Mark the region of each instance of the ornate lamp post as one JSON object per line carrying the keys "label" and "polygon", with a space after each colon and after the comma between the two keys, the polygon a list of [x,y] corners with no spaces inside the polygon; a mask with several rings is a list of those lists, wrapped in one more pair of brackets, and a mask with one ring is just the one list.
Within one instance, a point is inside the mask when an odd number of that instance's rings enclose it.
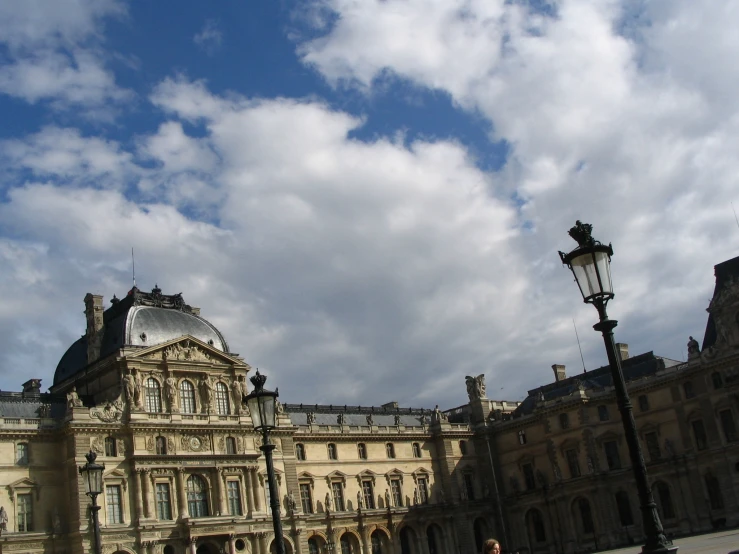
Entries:
{"label": "ornate lamp post", "polygon": [[96,498],[102,491],[102,477],[105,465],[95,462],[97,455],[92,449],[85,457],[87,461],[85,465],[79,468],[79,472],[83,477],[86,493],[91,499],[92,503],[90,507],[92,514],[94,534],[94,550],[95,554],[101,554],[101,542],[99,521],[98,514],[101,507],[97,505]]}
{"label": "ornate lamp post", "polygon": [[571,269],[582,294],[585,303],[593,304],[598,311],[600,321],[593,328],[602,333],[604,340],[613,381],[640,501],[643,525],[646,536],[646,542],[642,548],[642,554],[654,554],[673,553],[678,550],[665,536],[654,499],[648,483],[647,472],[638,437],[631,403],[628,394],[619,357],[616,352],[613,330],[617,325],[617,321],[609,319],[606,310],[607,302],[614,297],[610,271],[610,259],[613,254],[612,245],[605,246],[591,237],[592,225],[576,222],[575,226],[570,229],[569,234],[578,243],[578,247],[568,253],[559,252],[562,262]]}
{"label": "ornate lamp post", "polygon": [[269,432],[276,427],[276,400],[278,396],[278,391],[268,391],[263,388],[267,378],[257,370],[255,375],[250,379],[254,387],[253,391],[244,397],[251,414],[254,429],[262,433],[262,445],[260,449],[264,452],[267,469],[267,474],[275,540],[277,554],[285,554],[285,550],[280,513],[278,492],[275,477],[272,454],[275,446],[269,442]]}

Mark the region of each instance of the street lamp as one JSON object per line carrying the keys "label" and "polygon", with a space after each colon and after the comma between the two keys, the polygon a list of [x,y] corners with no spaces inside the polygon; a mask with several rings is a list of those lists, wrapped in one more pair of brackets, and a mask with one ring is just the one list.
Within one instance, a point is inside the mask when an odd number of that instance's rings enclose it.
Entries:
{"label": "street lamp", "polygon": [[613,254],[612,245],[605,246],[591,237],[592,225],[577,222],[570,230],[569,235],[578,242],[578,247],[569,253],[559,252],[562,262],[571,269],[582,294],[585,303],[593,304],[598,311],[600,322],[593,326],[595,330],[601,332],[603,336],[627,443],[641,506],[643,524],[646,536],[646,542],[642,549],[642,554],[654,554],[673,553],[678,550],[665,536],[654,499],[649,486],[646,467],[639,442],[631,403],[627,391],[619,357],[616,353],[613,330],[617,325],[617,321],[609,319],[606,310],[607,302],[614,297],[610,271],[610,259]]}
{"label": "street lamp", "polygon": [[101,507],[97,505],[96,498],[102,491],[102,477],[105,466],[95,462],[97,455],[92,449],[85,457],[87,461],[85,465],[79,468],[79,472],[83,477],[86,494],[91,498],[92,504],[90,507],[92,513],[94,534],[94,550],[95,554],[101,554],[101,541],[98,514]]}
{"label": "street lamp", "polygon": [[249,408],[253,424],[255,430],[262,433],[262,445],[260,449],[264,452],[267,469],[267,476],[270,495],[270,501],[277,554],[285,554],[285,550],[280,513],[278,492],[275,477],[272,454],[275,446],[269,442],[269,432],[276,427],[276,400],[278,396],[278,391],[268,391],[263,388],[267,378],[257,370],[255,375],[250,379],[254,387],[253,391],[244,397],[244,401]]}

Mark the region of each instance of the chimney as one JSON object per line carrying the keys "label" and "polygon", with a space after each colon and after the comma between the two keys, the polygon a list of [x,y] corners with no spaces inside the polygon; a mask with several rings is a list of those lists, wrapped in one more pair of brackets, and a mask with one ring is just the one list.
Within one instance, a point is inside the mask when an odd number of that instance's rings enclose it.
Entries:
{"label": "chimney", "polygon": [[95,295],[88,293],[84,299],[87,324],[86,336],[87,342],[87,358],[88,364],[96,361],[99,357],[102,338],[102,330],[104,325],[103,316],[103,297],[100,295]]}
{"label": "chimney", "polygon": [[26,393],[39,394],[41,389],[41,379],[34,379],[27,380],[22,386],[24,395]]}
{"label": "chimney", "polygon": [[629,351],[628,344],[624,343],[616,343],[616,348],[618,353],[620,357],[620,360],[623,361],[629,358]]}
{"label": "chimney", "polygon": [[555,375],[555,381],[558,382],[563,380],[566,379],[565,365],[554,364],[552,367],[553,370]]}
{"label": "chimney", "polygon": [[382,408],[389,409],[396,409],[400,406],[399,405],[397,401],[392,401],[381,405]]}

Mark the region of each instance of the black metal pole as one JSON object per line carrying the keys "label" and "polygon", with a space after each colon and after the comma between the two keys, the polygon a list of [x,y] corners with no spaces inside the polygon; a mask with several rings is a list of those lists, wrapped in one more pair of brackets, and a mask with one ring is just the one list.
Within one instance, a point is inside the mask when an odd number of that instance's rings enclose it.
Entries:
{"label": "black metal pole", "polygon": [[285,550],[280,512],[279,497],[275,477],[272,455],[275,445],[269,443],[269,432],[265,430],[263,433],[263,443],[260,449],[264,452],[267,469],[267,476],[270,495],[270,504],[272,515],[276,549],[277,554],[285,554]]}
{"label": "black metal pole", "polygon": [[649,484],[646,467],[638,437],[632,407],[626,387],[620,359],[616,352],[613,330],[617,325],[617,321],[608,319],[605,303],[601,300],[594,303],[599,313],[600,322],[594,325],[594,329],[601,332],[603,336],[616,394],[619,410],[621,414],[624,430],[641,507],[643,527],[646,537],[646,542],[642,548],[642,554],[654,554],[673,553],[677,551],[678,547],[672,545],[671,541],[666,538]]}
{"label": "black metal pole", "polygon": [[99,518],[99,512],[101,507],[97,505],[96,498],[97,500],[97,494],[90,495],[92,501],[92,505],[90,506],[93,522],[94,544],[94,550],[95,554],[102,554],[101,537],[100,533]]}

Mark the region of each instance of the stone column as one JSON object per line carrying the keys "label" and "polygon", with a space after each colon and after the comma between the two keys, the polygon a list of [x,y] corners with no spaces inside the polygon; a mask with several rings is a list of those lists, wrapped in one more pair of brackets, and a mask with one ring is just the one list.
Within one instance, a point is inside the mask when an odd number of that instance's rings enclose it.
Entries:
{"label": "stone column", "polygon": [[267,538],[269,535],[265,532],[260,532],[256,534],[257,538],[259,554],[269,554],[269,546]]}
{"label": "stone column", "polygon": [[229,550],[229,554],[236,554],[236,548],[235,543],[236,537],[234,533],[230,533],[228,537]]}
{"label": "stone column", "polygon": [[219,510],[221,515],[225,515],[228,514],[228,511],[226,499],[226,491],[224,479],[224,473],[223,468],[216,468],[215,474],[215,478],[217,482],[219,503]]}
{"label": "stone column", "polygon": [[253,467],[251,472],[252,482],[252,490],[255,510],[258,512],[261,512],[261,499],[260,488],[257,472],[257,468]]}
{"label": "stone column", "polygon": [[197,554],[196,551],[197,537],[194,536],[190,536],[187,540],[189,554]]}
{"label": "stone column", "polygon": [[144,468],[140,474],[142,491],[144,504],[144,513],[146,518],[154,518],[154,512],[152,502],[152,491],[151,470],[148,468]]}
{"label": "stone column", "polygon": [[185,477],[185,472],[184,468],[177,468],[176,471],[177,496],[179,516],[180,519],[184,519],[188,517],[187,506],[187,500],[184,481]]}
{"label": "stone column", "polygon": [[135,491],[136,508],[137,520],[143,519],[146,517],[144,513],[143,502],[143,469],[139,468],[136,468]]}
{"label": "stone column", "polygon": [[244,487],[247,505],[247,517],[249,518],[253,517],[254,508],[253,495],[253,487],[251,481],[251,473],[249,467],[245,467],[242,472],[243,474]]}
{"label": "stone column", "polygon": [[293,532],[295,548],[295,554],[302,554],[302,550],[301,537],[303,530],[302,528],[296,528]]}

